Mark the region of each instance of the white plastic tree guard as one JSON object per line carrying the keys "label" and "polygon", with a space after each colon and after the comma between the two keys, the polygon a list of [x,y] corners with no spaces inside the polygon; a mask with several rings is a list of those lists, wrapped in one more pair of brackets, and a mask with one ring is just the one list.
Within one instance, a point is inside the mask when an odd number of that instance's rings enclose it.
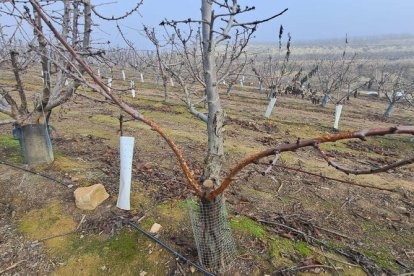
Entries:
{"label": "white plastic tree guard", "polygon": [[144,78],[142,73],[140,73],[140,79],[141,83],[144,83]]}
{"label": "white plastic tree guard", "polygon": [[126,210],[130,210],[130,194],[131,188],[132,166],[134,146],[134,137],[122,136],[120,138],[120,184],[118,198],[116,206],[121,209]]}
{"label": "white plastic tree guard", "polygon": [[269,118],[276,103],[276,97],[274,97],[270,99],[269,103],[264,116],[267,118]]}
{"label": "white plastic tree guard", "polygon": [[126,78],[125,71],[123,70],[121,71],[122,75],[122,78],[125,82]]}
{"label": "white plastic tree guard", "polygon": [[112,78],[108,78],[108,83],[107,84],[110,91],[112,87]]}
{"label": "white plastic tree guard", "polygon": [[172,87],[174,87],[174,83],[173,78],[170,78],[170,83]]}
{"label": "white plastic tree guard", "polygon": [[97,73],[98,77],[102,77],[101,76],[100,68],[99,67]]}
{"label": "white plastic tree guard", "polygon": [[336,105],[335,116],[334,129],[336,129],[337,130],[339,126],[339,122],[343,106],[344,105],[338,104]]}
{"label": "white plastic tree guard", "polygon": [[131,94],[134,99],[136,95],[135,91],[136,93],[135,88],[135,83],[132,79],[130,82]]}

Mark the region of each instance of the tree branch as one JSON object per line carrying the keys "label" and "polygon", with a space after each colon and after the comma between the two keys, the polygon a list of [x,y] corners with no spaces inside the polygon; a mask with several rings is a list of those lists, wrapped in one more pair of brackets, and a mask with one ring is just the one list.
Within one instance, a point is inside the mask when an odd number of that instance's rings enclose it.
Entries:
{"label": "tree branch", "polygon": [[[262,158],[272,155],[276,152],[280,153],[290,151],[294,151],[300,148],[311,146],[313,147],[319,144],[329,142],[333,142],[346,139],[357,139],[366,140],[367,137],[378,136],[383,136],[389,134],[409,134],[414,135],[414,126],[396,126],[398,127],[380,128],[366,129],[354,132],[348,132],[337,134],[320,136],[313,139],[303,140],[299,140],[295,143],[285,144],[256,153],[246,158],[234,167],[227,176],[219,187],[207,195],[206,198],[210,201],[225,191],[232,181],[235,175],[248,165]],[[409,164],[414,162],[414,158],[410,158],[408,164],[407,161],[401,161],[396,167],[395,164],[390,165],[389,169],[404,165]]]}

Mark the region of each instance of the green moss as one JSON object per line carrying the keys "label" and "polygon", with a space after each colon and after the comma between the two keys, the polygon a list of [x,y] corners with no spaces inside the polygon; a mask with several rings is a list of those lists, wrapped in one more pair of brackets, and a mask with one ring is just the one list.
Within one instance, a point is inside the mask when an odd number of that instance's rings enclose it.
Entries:
{"label": "green moss", "polygon": [[[375,223],[368,221],[361,224],[361,228],[367,233],[365,241],[366,245],[370,245],[369,248],[362,250],[362,253],[373,260],[377,264],[385,268],[390,269],[395,271],[399,269],[399,268],[395,262],[395,256],[392,255],[386,245],[391,242],[398,242],[399,244],[403,244],[408,247],[413,246],[414,242],[412,238],[412,233],[408,233],[402,232],[397,234],[395,231],[384,226],[375,224]],[[369,237],[374,235],[383,241],[383,245],[375,245]]]}
{"label": "green moss", "polygon": [[137,237],[126,231],[122,231],[119,235],[107,241],[103,249],[105,253],[104,254],[111,258],[115,259],[120,260],[125,263],[131,261],[135,256],[137,249],[138,251]]}
{"label": "green moss", "polygon": [[9,136],[0,136],[0,147],[17,148],[19,148],[19,141]]}
{"label": "green moss", "polygon": [[[132,192],[130,201],[131,203],[131,210],[143,210],[149,207],[150,205],[150,200],[142,193],[133,193]],[[134,187],[134,184],[133,185]]]}
{"label": "green moss", "polygon": [[248,155],[256,153],[262,148],[258,147],[255,147],[243,144],[240,142],[227,140],[224,144],[224,148],[225,152],[231,154],[244,155]]}
{"label": "green moss", "polygon": [[69,216],[63,213],[63,204],[57,201],[53,201],[48,204],[44,207],[45,208],[32,210],[22,217],[21,222],[19,227],[19,231],[26,235],[31,239],[40,240],[38,239],[48,238],[57,235],[63,234],[71,231],[75,228],[76,224],[73,219]]}
{"label": "green moss", "polygon": [[294,264],[290,257],[295,254],[295,252],[293,248],[293,242],[287,239],[282,238],[278,236],[271,236],[270,239],[270,251],[269,249],[270,256],[270,260],[273,266],[277,268],[280,268],[286,266],[290,266]]}
{"label": "green moss", "polygon": [[299,242],[294,243],[294,249],[299,252],[302,256],[304,256],[308,257],[312,255],[312,253],[307,243],[302,241],[297,241]]}
{"label": "green moss", "polygon": [[100,114],[92,116],[91,120],[95,122],[103,123],[108,125],[115,126],[119,126],[119,119],[113,116],[107,115],[103,115]]}
{"label": "green moss", "polygon": [[362,251],[363,254],[371,259],[378,265],[384,268],[389,269],[394,271],[398,271],[399,267],[398,266],[395,262],[395,257],[391,255],[387,249],[379,247],[375,250],[377,251],[372,251],[366,250]]}
{"label": "green moss", "polygon": [[[139,233],[128,228],[124,228],[118,235],[108,239],[104,237],[96,235],[91,235],[81,238],[78,236],[70,236],[70,245],[66,247],[66,252],[60,256],[68,259],[65,265],[58,269],[55,273],[57,275],[69,275],[68,272],[72,271],[76,275],[99,275],[103,273],[113,275],[135,275],[141,271],[145,271],[150,275],[165,275],[167,268],[163,265],[171,257],[166,251],[162,250],[154,243]],[[78,267],[83,265],[84,263],[86,267]]]}
{"label": "green moss", "polygon": [[76,161],[68,157],[66,157],[60,154],[56,155],[58,156],[55,155],[55,159],[51,166],[47,169],[62,171],[63,172],[77,171],[81,169],[87,169],[89,168],[87,164],[82,162]]}
{"label": "green moss", "polygon": [[19,142],[18,140],[14,139],[10,136],[6,135],[2,135],[4,136],[0,136],[0,149],[2,150],[3,154],[1,155],[5,156],[3,158],[10,162],[15,163],[23,163],[24,161],[23,155],[22,155]]}
{"label": "green moss", "polygon": [[239,216],[241,217],[236,217],[231,220],[230,224],[233,229],[237,232],[242,232],[240,233],[246,234],[262,239],[264,239],[266,233],[265,229],[256,222],[246,217],[245,217]]}

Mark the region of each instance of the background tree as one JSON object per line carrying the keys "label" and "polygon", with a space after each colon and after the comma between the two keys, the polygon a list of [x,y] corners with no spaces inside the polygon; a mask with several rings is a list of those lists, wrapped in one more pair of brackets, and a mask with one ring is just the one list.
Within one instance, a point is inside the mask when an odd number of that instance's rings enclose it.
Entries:
{"label": "background tree", "polygon": [[373,82],[372,84],[377,90],[379,97],[384,97],[388,103],[388,105],[384,114],[385,117],[389,117],[392,113],[396,104],[399,102],[404,102],[413,105],[412,95],[413,83],[414,82],[410,82],[408,74],[408,68],[394,68],[388,65],[384,64],[376,64],[372,72],[372,78]]}
{"label": "background tree", "polygon": [[335,93],[340,93],[342,88],[346,81],[346,78],[350,71],[351,67],[355,62],[356,53],[349,57],[347,55],[347,48],[348,40],[346,37],[344,51],[340,57],[327,58],[319,60],[316,65],[318,67],[317,78],[318,88],[323,92],[323,98],[321,104],[322,107],[325,107],[329,100],[331,96]]}
{"label": "background tree", "polygon": [[[14,121],[17,125],[33,124],[38,124],[46,121],[46,118],[54,108],[61,105],[70,99],[82,83],[72,76],[72,70],[76,71],[82,75],[83,69],[79,67],[75,68],[71,68],[68,64],[69,60],[67,53],[55,53],[62,50],[50,46],[46,38],[42,35],[43,31],[43,25],[37,13],[26,8],[25,13],[20,15],[14,15],[19,18],[24,16],[33,28],[37,43],[30,43],[26,49],[11,49],[8,64],[13,70],[16,85],[15,89],[12,87],[2,87],[2,92],[4,99],[1,106],[0,111],[12,117]],[[91,5],[89,0],[83,1],[74,1],[64,0],[63,4],[62,17],[55,18],[55,22],[60,26],[62,34],[66,40],[70,41],[73,48],[80,54],[84,56],[92,55],[90,44],[90,36],[92,23],[91,18]],[[39,93],[35,93],[34,98],[24,86],[21,76],[21,71],[28,67],[27,60],[30,60],[27,55],[28,52],[35,52],[40,56],[41,68],[43,83],[43,90]],[[28,101],[31,97],[34,102],[33,109],[29,110]],[[16,89],[17,95],[12,92]],[[49,0],[45,5],[50,5]]]}

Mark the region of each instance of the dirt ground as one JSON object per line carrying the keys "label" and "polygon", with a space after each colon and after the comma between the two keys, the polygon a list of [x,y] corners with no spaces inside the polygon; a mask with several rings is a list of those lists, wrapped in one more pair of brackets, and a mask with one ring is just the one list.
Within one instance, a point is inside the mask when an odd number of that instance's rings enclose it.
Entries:
{"label": "dirt ground", "polygon": [[[307,275],[311,274],[334,275],[391,275],[414,271],[414,165],[375,175],[352,176],[341,173],[330,167],[311,149],[303,149],[296,152],[283,154],[279,163],[267,176],[262,175],[272,158],[250,166],[243,170],[225,193],[230,222],[237,248],[233,269],[226,271],[227,275]],[[177,275],[192,274],[192,268],[178,261],[174,256],[132,229],[111,212],[116,202],[119,179],[118,136],[120,110],[114,106],[97,104],[78,97],[52,114],[51,125],[57,130],[52,133],[56,161],[50,165],[35,166],[19,165],[46,174],[70,184],[69,188],[44,178],[0,164],[0,275],[101,275]],[[125,134],[136,138],[133,172],[132,211],[121,213],[148,231],[155,221],[163,226],[157,237],[193,261],[197,261],[197,254],[187,211],[185,198],[191,194],[174,155],[165,142],[150,128],[136,121],[125,123]],[[285,96],[280,96],[276,107],[269,120],[262,117],[267,104],[266,96],[246,87],[229,95],[221,95],[226,112],[225,141],[226,162],[223,175],[244,157],[257,151],[284,143],[332,132],[334,107],[331,103],[325,108],[313,105],[309,100]],[[148,84],[145,89],[139,86],[137,98],[122,97],[166,129],[182,150],[196,176],[200,176],[207,141],[205,124],[190,115],[178,98],[178,92],[172,94],[167,104],[160,93]],[[353,167],[373,167],[411,156],[414,149],[413,136],[387,136],[363,142],[357,141],[345,141],[322,146],[325,150],[338,157],[338,161]],[[387,104],[378,99],[360,97],[345,104],[340,124],[340,131],[382,126],[413,125],[414,111],[402,106],[397,106],[393,115],[385,120],[382,116]],[[75,188],[102,182],[111,197],[94,211],[81,211],[74,206],[73,192]],[[11,126],[1,126],[0,131],[0,159],[16,164],[22,163],[18,142],[11,138]]]}

